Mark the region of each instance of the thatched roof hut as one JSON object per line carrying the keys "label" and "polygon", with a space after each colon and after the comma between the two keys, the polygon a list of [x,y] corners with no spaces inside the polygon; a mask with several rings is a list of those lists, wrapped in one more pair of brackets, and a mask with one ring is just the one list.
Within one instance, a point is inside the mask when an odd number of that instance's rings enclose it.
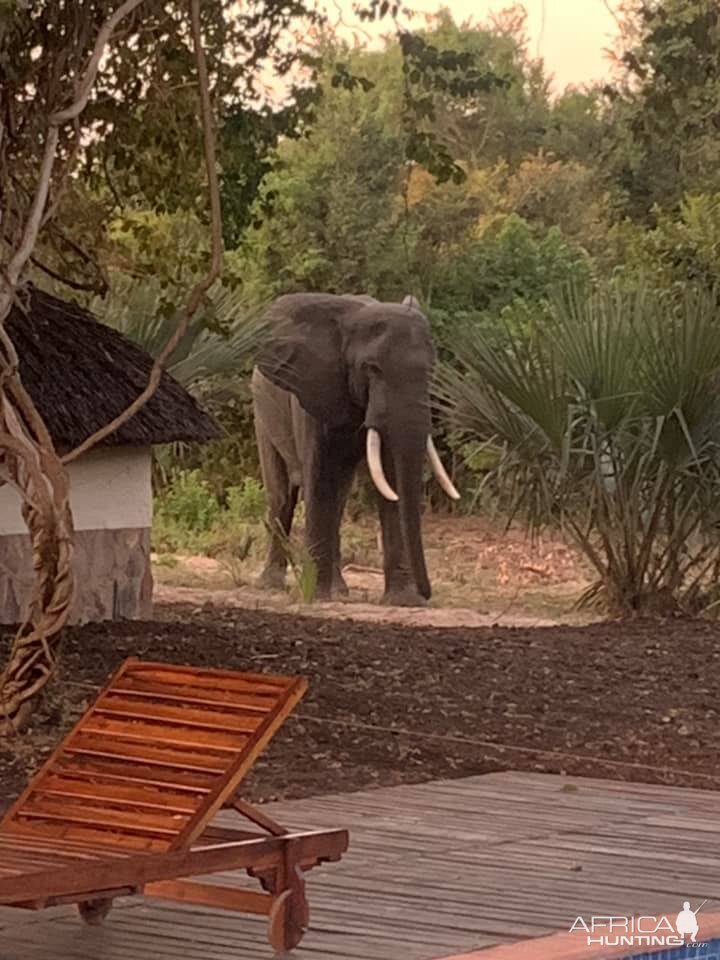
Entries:
{"label": "thatched roof hut", "polygon": [[[159,387],[150,400],[111,436],[69,465],[71,498],[75,527],[75,553],[76,595],[71,616],[72,622],[148,616],[151,610],[152,580],[150,561],[152,510],[151,466],[153,445],[175,441],[202,442],[217,438],[221,432],[213,420],[171,376],[163,374]],[[43,417],[59,451],[72,449],[122,412],[146,387],[153,361],[142,349],[80,308],[29,285],[22,290],[5,326],[17,350],[22,381]],[[0,623],[15,623],[23,616],[33,581],[29,543],[17,493],[7,485],[0,487]]]}
{"label": "thatched roof hut", "polygon": [[[101,323],[78,305],[65,302],[28,284],[21,293],[6,323],[6,328],[18,352],[21,379],[45,421],[56,445],[63,449],[74,447],[125,410],[146,386],[153,361],[149,355],[117,331]],[[163,373],[159,388],[141,410],[105,441],[106,445],[147,446],[175,441],[204,442],[218,437],[221,433],[214,421],[169,374]]]}

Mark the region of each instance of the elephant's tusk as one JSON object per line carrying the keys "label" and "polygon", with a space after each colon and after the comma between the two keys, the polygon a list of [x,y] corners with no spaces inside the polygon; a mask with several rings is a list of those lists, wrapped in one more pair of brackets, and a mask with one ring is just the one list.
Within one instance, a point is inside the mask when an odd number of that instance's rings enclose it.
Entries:
{"label": "elephant's tusk", "polygon": [[388,482],[384,473],[381,460],[381,438],[379,432],[373,428],[369,428],[367,432],[366,449],[368,467],[372,479],[379,493],[387,500],[396,502],[400,499]]}
{"label": "elephant's tusk", "polygon": [[460,495],[456,488],[449,477],[442,463],[431,436],[427,437],[427,451],[432,470],[440,486],[450,499],[455,500],[460,500]]}

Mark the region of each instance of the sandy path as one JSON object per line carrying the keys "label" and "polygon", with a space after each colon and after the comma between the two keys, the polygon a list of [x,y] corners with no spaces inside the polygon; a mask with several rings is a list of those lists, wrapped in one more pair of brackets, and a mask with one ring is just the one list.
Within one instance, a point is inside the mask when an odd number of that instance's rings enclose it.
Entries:
{"label": "sandy path", "polygon": [[482,613],[469,608],[442,607],[412,608],[382,606],[376,603],[347,601],[337,602],[318,602],[308,605],[293,602],[287,595],[256,590],[250,587],[230,589],[195,588],[156,584],[154,594],[155,603],[184,603],[203,608],[215,606],[261,609],[320,617],[348,618],[372,622],[389,622],[412,626],[460,627],[485,627],[497,625],[522,627],[551,626],[557,624],[556,620],[515,615],[510,611]]}

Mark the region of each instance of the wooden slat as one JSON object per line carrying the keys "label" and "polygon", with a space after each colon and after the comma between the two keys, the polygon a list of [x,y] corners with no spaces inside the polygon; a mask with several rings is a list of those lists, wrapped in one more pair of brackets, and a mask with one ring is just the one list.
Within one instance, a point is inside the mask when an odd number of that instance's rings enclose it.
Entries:
{"label": "wooden slat", "polygon": [[179,726],[170,723],[115,719],[102,717],[95,712],[89,717],[82,730],[84,737],[94,734],[102,737],[111,736],[120,739],[194,749],[210,749],[217,752],[236,753],[244,748],[248,741],[248,735],[241,733],[227,733],[220,731],[199,730],[195,728]]}
{"label": "wooden slat", "polygon": [[124,849],[108,850],[104,844],[99,844],[94,840],[87,838],[64,838],[60,845],[54,833],[44,835],[36,831],[30,832],[19,829],[16,821],[13,821],[14,831],[4,830],[0,835],[0,849],[4,855],[8,850],[11,854],[17,851],[34,852],[78,860],[97,858],[121,858],[128,855]]}
{"label": "wooden slat", "polygon": [[288,678],[280,678],[263,675],[245,675],[230,671],[200,671],[195,668],[184,668],[166,667],[160,664],[152,665],[140,662],[129,665],[127,673],[128,677],[159,682],[168,687],[175,685],[188,686],[197,691],[222,689],[228,693],[239,694],[281,696],[288,687],[292,685],[292,680]]}
{"label": "wooden slat", "polygon": [[253,733],[261,721],[258,715],[239,714],[228,711],[201,709],[180,704],[159,703],[153,700],[140,700],[112,695],[108,695],[95,707],[94,716],[99,715],[125,719],[170,721],[186,727],[228,732]]}
{"label": "wooden slat", "polygon": [[92,844],[97,856],[88,860],[88,863],[100,858],[104,847],[112,855],[116,850],[143,853],[165,852],[168,848],[168,840],[112,828],[105,829],[77,824],[70,824],[52,820],[39,820],[25,821],[14,819],[2,827],[15,838],[39,838],[56,843],[60,849],[65,849],[66,843]]}
{"label": "wooden slat", "polygon": [[307,681],[298,677],[284,692],[283,696],[279,698],[273,710],[267,714],[262,723],[250,738],[244,751],[236,756],[224,775],[219,778],[211,794],[207,797],[202,809],[197,812],[173,843],[172,848],[177,850],[189,845],[199,836],[228,799],[236,794],[238,786],[264,748],[304,694],[307,688]]}
{"label": "wooden slat", "polygon": [[[717,935],[710,919],[720,900],[720,829],[711,831],[718,793],[633,783],[523,774],[496,774],[448,781],[369,790],[262,806],[279,822],[323,826],[335,823],[351,826],[352,852],[338,867],[317,872],[312,882],[312,924],[297,954],[308,960],[426,960],[459,955],[496,944],[524,940],[509,957],[527,960],[535,949],[525,938],[568,928],[575,917],[632,911],[676,915],[685,898],[694,906],[709,898],[700,915],[700,941]],[[140,910],[133,904],[116,904],[101,942],[80,929],[72,917],[37,916],[0,908],[0,956],[8,960],[85,960],[89,956],[117,960],[152,957],[156,960],[262,960],[269,957],[262,918],[241,918],[180,903],[147,902]],[[248,878],[235,872],[216,878],[227,884],[246,884]],[[234,812],[225,811],[216,823],[231,826],[239,821]],[[557,943],[545,956],[560,960]]]}
{"label": "wooden slat", "polygon": [[107,736],[87,735],[83,731],[73,737],[64,747],[65,753],[104,757],[116,757],[134,762],[147,763],[179,770],[199,771],[206,773],[221,774],[227,769],[228,761],[227,753],[219,755],[207,750],[190,751],[157,746],[145,743],[118,739]]}
{"label": "wooden slat", "polygon": [[109,806],[96,806],[90,803],[76,802],[63,798],[36,798],[34,793],[16,815],[14,822],[21,822],[25,820],[56,820],[63,823],[78,823],[82,825],[122,828],[130,833],[140,833],[155,836],[175,836],[180,828],[189,821],[188,815],[170,814],[165,815],[133,809],[115,809]]}
{"label": "wooden slat", "polygon": [[194,797],[186,793],[178,793],[169,789],[159,790],[154,787],[140,787],[112,781],[102,782],[96,779],[90,782],[86,780],[54,774],[50,774],[44,778],[31,797],[46,796],[85,799],[109,803],[115,806],[125,806],[150,810],[155,809],[173,813],[186,814],[195,812],[201,797]]}
{"label": "wooden slat", "polygon": [[117,757],[104,757],[69,755],[58,758],[53,766],[49,768],[48,774],[69,775],[101,782],[126,782],[130,784],[143,784],[200,796],[208,792],[214,781],[214,773],[182,770],[170,770],[163,767],[133,762]]}
{"label": "wooden slat", "polygon": [[38,851],[23,849],[11,849],[3,848],[0,869],[4,872],[26,872],[77,862],[77,858],[66,856],[64,857],[54,852],[48,851]]}
{"label": "wooden slat", "polygon": [[[56,748],[44,764],[29,782],[26,788],[6,812],[0,823],[0,833],[6,823],[12,819],[16,811],[21,808],[27,797],[31,795],[36,785],[45,775],[47,770],[52,767],[56,760],[63,753],[67,741],[73,738],[81,728],[87,717],[87,712],[78,721],[66,738]],[[117,681],[122,677],[134,661],[126,660],[113,674],[99,694],[99,699]]]}
{"label": "wooden slat", "polygon": [[229,693],[221,689],[205,688],[201,690],[184,685],[170,685],[130,676],[124,678],[112,691],[125,697],[146,698],[171,702],[180,702],[195,706],[200,705],[213,706],[235,711],[240,714],[265,713],[271,709],[276,699],[276,694],[265,695],[246,693]]}
{"label": "wooden slat", "polygon": [[272,835],[281,836],[289,831],[282,826],[265,813],[261,811],[239,797],[235,795],[228,805],[253,823],[261,827]]}
{"label": "wooden slat", "polygon": [[269,914],[273,899],[271,895],[254,890],[240,889],[205,883],[181,880],[155,881],[145,885],[143,895],[178,902],[184,902],[262,915]]}

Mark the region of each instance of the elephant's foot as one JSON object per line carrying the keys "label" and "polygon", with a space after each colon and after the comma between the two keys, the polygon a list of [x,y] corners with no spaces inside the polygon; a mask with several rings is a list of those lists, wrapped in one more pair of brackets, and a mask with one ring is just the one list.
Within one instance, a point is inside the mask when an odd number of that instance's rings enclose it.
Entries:
{"label": "elephant's foot", "polygon": [[317,585],[315,591],[313,599],[319,602],[329,602],[333,599],[332,594],[332,590],[329,586],[323,585]]}
{"label": "elephant's foot", "polygon": [[282,591],[285,589],[286,569],[275,566],[267,566],[262,572],[255,582],[256,587],[260,589]]}
{"label": "elephant's foot", "polygon": [[332,588],[333,594],[345,597],[349,596],[349,588],[339,569],[337,569],[333,577]]}
{"label": "elephant's foot", "polygon": [[343,578],[338,573],[337,577],[333,576],[330,583],[324,582],[319,582],[316,587],[314,597],[315,601],[325,602],[329,602],[343,598],[349,594],[349,590]]}
{"label": "elephant's foot", "polygon": [[427,599],[421,596],[414,586],[407,585],[402,587],[390,587],[386,589],[381,600],[381,604],[389,606],[412,607],[426,607],[428,603]]}

